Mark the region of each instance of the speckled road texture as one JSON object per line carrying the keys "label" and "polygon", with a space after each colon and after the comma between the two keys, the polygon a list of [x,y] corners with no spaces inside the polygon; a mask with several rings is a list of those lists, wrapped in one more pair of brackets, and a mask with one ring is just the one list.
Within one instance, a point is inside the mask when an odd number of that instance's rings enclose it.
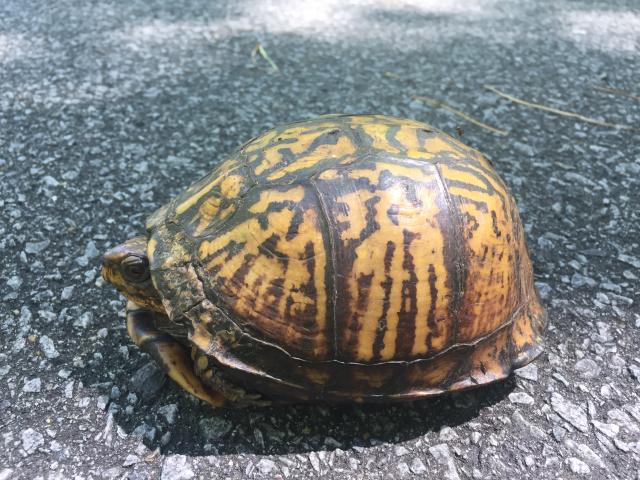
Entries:
{"label": "speckled road texture", "polygon": [[[598,127],[512,103],[483,88],[486,83],[518,97],[605,121],[639,127],[640,100],[594,87],[614,88],[639,96],[640,8],[637,1],[355,1],[108,1],[104,2],[3,0],[0,4],[0,413],[0,479],[99,478],[159,479],[222,478],[537,478],[640,478],[640,136],[638,131]],[[486,153],[504,178],[520,207],[540,289],[551,317],[547,354],[506,382],[474,392],[402,406],[352,407],[301,406],[213,412],[169,383],[127,337],[122,316],[124,301],[98,279],[99,252],[142,231],[144,217],[223,159],[235,146],[273,125],[331,112],[382,113],[428,121]],[[412,98],[412,94],[435,97],[509,134],[502,137]],[[260,41],[279,71],[251,52]]]}

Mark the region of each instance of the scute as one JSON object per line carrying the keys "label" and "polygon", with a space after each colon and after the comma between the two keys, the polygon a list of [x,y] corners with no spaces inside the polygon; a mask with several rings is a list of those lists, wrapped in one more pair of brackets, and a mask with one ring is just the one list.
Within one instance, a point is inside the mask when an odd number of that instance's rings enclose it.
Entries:
{"label": "scute", "polygon": [[216,298],[216,304],[234,318],[237,324],[258,338],[277,344],[293,354],[326,360],[329,347],[327,313],[326,271],[327,257],[322,221],[318,213],[316,196],[310,185],[297,184],[276,189],[258,188],[253,190],[238,207],[238,213],[225,231],[213,236],[199,239],[196,254],[208,292]]}
{"label": "scute", "polygon": [[[240,200],[253,185],[246,166],[242,164],[240,159],[233,157],[225,161],[221,165],[192,185],[172,201],[162,214],[164,218],[169,218],[171,222],[178,224],[191,237],[197,237],[211,235],[223,222],[231,217],[236,211]],[[148,227],[153,228],[154,224],[148,221]]]}
{"label": "scute", "polygon": [[431,164],[403,164],[380,159],[355,163],[348,169],[330,169],[319,175],[316,183],[325,205],[336,263],[336,316],[335,323],[337,342],[336,357],[343,361],[374,362],[389,360],[410,360],[434,354],[450,346],[455,338],[454,325],[447,321],[451,295],[449,276],[443,261],[443,249],[449,235],[446,214],[447,205],[439,189],[436,168]]}
{"label": "scute", "polygon": [[487,160],[472,149],[428,125],[392,117],[335,115],[275,128],[244,144],[216,169],[152,216],[148,222],[153,247],[152,276],[174,321],[189,321],[201,355],[209,355],[228,376],[273,396],[307,399],[405,400],[478,385],[507,376],[513,367],[523,365],[540,354],[546,317],[536,291],[520,218],[510,193]]}

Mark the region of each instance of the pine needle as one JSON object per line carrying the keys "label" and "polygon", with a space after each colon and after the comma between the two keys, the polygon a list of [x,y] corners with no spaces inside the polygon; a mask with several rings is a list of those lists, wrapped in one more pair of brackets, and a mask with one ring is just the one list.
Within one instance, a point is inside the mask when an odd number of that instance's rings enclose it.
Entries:
{"label": "pine needle", "polygon": [[630,130],[638,130],[638,129],[627,125],[617,124],[602,121],[581,115],[577,113],[562,110],[544,105],[523,100],[498,90],[495,86],[485,85],[483,87],[499,96],[518,104],[566,117],[573,118],[579,121],[605,127]]}
{"label": "pine needle", "polygon": [[269,63],[270,67],[275,71],[279,71],[278,67],[268,54],[264,48],[261,43],[257,43],[251,53],[252,62],[256,63],[256,56],[259,55],[265,60]]}
{"label": "pine needle", "polygon": [[463,112],[452,107],[439,100],[423,96],[413,96],[412,98],[423,102],[435,108],[442,108],[460,117],[473,124],[490,131],[495,134],[502,136],[507,136],[509,132],[488,125],[468,115]]}
{"label": "pine needle", "polygon": [[592,87],[597,90],[609,93],[614,94],[620,95],[628,97],[637,101],[640,101],[640,96],[637,96],[623,90],[618,89],[609,87],[596,86]]}

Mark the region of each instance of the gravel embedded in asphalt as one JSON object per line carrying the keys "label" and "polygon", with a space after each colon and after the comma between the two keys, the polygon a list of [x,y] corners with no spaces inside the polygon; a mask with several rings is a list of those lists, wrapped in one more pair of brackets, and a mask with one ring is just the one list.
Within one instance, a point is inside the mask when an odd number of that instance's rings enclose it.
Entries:
{"label": "gravel embedded in asphalt", "polygon": [[[640,11],[636,1],[496,1],[286,0],[206,1],[135,0],[30,2],[6,0],[0,3],[0,377],[0,479],[65,478],[368,478],[638,478],[640,458],[640,138],[637,130],[603,128],[511,102],[484,88],[488,84],[518,98],[611,123],[639,126]],[[519,205],[536,271],[536,282],[552,319],[546,354],[504,382],[480,390],[405,405],[332,407],[323,405],[213,411],[166,380],[125,334],[122,298],[99,278],[99,253],[143,231],[144,218],[226,157],[236,146],[271,126],[332,112],[391,114],[429,122],[487,154],[508,185]],[[442,109],[412,99],[415,94],[434,98],[508,134],[503,137]],[[259,41],[279,70],[251,52]]]}

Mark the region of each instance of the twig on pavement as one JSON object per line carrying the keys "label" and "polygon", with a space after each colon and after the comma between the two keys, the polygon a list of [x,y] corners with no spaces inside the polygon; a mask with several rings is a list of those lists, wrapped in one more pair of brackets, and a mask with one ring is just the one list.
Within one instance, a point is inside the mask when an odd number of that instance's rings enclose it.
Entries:
{"label": "twig on pavement", "polygon": [[278,67],[275,63],[270,57],[264,48],[261,43],[257,43],[251,53],[251,57],[253,62],[255,63],[257,54],[259,55],[265,60],[266,60],[274,71],[279,71]]}
{"label": "twig on pavement", "polygon": [[484,88],[498,95],[515,103],[529,107],[542,110],[554,114],[576,119],[583,122],[605,127],[630,130],[639,130],[631,126],[606,122],[602,121],[575,113],[562,110],[544,105],[523,100],[498,90],[496,87],[488,85],[484,85]]}
{"label": "twig on pavement", "polygon": [[461,111],[454,108],[439,100],[423,96],[414,95],[412,98],[423,102],[435,108],[442,108],[480,127],[488,130],[495,134],[503,136],[507,136],[509,132],[488,125],[468,115]]}

